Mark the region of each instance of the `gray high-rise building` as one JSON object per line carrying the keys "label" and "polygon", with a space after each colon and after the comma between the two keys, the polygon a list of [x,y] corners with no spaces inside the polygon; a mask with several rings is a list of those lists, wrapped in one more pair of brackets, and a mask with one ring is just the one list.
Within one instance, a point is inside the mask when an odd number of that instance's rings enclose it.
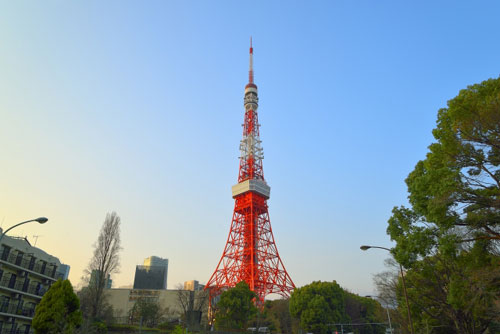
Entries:
{"label": "gray high-rise building", "polygon": [[143,266],[137,266],[134,281],[133,289],[151,289],[158,290],[167,289],[168,260],[156,256],[152,256],[145,259]]}
{"label": "gray high-rise building", "polygon": [[56,277],[61,279],[64,280],[68,279],[70,268],[70,266],[66,264],[61,264],[57,269],[56,273]]}
{"label": "gray high-rise building", "polygon": [[[96,269],[95,269],[93,270],[92,270],[90,278],[89,285],[97,284],[101,278],[102,273],[100,270]],[[112,285],[112,280],[110,276],[110,274],[108,274],[104,282],[104,288],[107,289],[111,289]]]}

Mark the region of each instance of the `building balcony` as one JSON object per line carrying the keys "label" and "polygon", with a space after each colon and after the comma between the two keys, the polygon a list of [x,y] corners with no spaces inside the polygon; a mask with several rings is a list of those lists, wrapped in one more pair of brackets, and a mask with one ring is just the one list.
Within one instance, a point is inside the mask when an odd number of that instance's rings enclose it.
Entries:
{"label": "building balcony", "polygon": [[50,270],[49,266],[38,263],[33,263],[30,259],[20,258],[14,254],[10,254],[7,256],[4,252],[0,258],[0,263],[6,263],[11,266],[21,270],[25,270],[31,273],[51,280],[56,282],[55,275],[56,270]]}
{"label": "building balcony", "polygon": [[8,302],[10,303],[6,303],[0,304],[0,315],[28,320],[30,321],[33,319],[35,312],[35,308],[32,306],[19,307],[19,303],[17,302]]}
{"label": "building balcony", "polygon": [[47,288],[37,282],[31,282],[30,284],[26,284],[24,280],[20,279],[13,280],[8,276],[4,276],[0,281],[0,287],[15,293],[20,293],[25,294],[40,300],[47,290]]}
{"label": "building balcony", "polygon": [[13,328],[5,328],[0,330],[0,334],[34,334],[34,331],[31,330],[27,332],[25,329]]}

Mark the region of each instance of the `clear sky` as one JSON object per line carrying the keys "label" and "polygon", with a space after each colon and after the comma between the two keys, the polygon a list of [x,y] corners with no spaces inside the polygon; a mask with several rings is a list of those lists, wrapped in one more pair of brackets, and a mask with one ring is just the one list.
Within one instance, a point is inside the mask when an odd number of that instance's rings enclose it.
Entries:
{"label": "clear sky", "polygon": [[497,1],[127,1],[4,1],[0,1],[0,222],[4,228],[26,219],[47,215],[49,223],[24,225],[11,233],[28,237],[34,243],[33,235],[39,235],[37,245],[71,266],[70,280],[76,286],[92,254],[92,247],[107,212],[116,211],[122,219],[121,272],[113,276],[114,287],[132,284],[136,265],[152,254],[170,259],[168,287],[193,279],[206,283],[220,259],[228,234],[234,204],[230,187],[237,182],[239,146],[242,132],[244,87],[247,81],[249,36],[254,40],[255,83],[259,86],[261,135],[265,154],[264,167],[266,179],[271,188],[270,217],[280,256],[297,287],[318,280],[337,280],[343,287],[360,294],[373,294],[372,275],[384,270],[384,251],[359,251],[362,244],[392,247],[385,230],[393,207],[407,202],[404,180],[417,161],[424,158],[438,111],[465,86],[500,75],[499,6]]}

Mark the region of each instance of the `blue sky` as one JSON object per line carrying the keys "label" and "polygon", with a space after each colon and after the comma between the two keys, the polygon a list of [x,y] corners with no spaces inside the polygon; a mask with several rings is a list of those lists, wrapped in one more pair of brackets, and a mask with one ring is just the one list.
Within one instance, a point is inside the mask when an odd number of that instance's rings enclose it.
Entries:
{"label": "blue sky", "polygon": [[193,278],[206,283],[218,263],[226,240],[234,204],[229,187],[237,181],[239,146],[243,116],[243,90],[247,80],[249,36],[254,40],[255,81],[259,87],[261,135],[265,154],[264,167],[266,179],[271,188],[270,218],[281,257],[297,287],[318,280],[337,280],[342,286],[360,294],[373,294],[372,275],[383,270],[386,254],[375,250],[360,252],[360,244],[392,246],[385,229],[392,207],[406,203],[405,177],[426,153],[438,110],[466,86],[499,75],[498,15],[500,7],[495,1],[421,1],[417,3],[394,1],[105,1],[45,1],[1,1],[0,10],[0,221],[4,228],[31,217],[46,216],[51,220],[43,226],[25,225],[12,233],[27,236],[40,235],[37,245],[71,266],[71,283],[78,284],[106,213],[115,210],[122,217],[122,272],[113,277],[115,287],[132,283],[135,266],[151,255],[170,258],[168,287]]}

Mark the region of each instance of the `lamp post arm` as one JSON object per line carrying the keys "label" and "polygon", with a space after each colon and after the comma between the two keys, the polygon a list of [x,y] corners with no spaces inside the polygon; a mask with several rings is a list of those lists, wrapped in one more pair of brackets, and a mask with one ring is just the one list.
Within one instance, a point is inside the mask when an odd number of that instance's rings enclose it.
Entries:
{"label": "lamp post arm", "polygon": [[377,246],[367,246],[371,248],[375,248],[382,249],[388,251],[392,253],[391,249],[385,247]]}
{"label": "lamp post arm", "polygon": [[30,222],[37,221],[36,219],[32,219],[30,220],[24,221],[15,225],[14,225],[9,228],[4,232],[1,234],[0,239],[0,244],[1,246],[1,242],[6,233],[12,229],[16,227]]}

